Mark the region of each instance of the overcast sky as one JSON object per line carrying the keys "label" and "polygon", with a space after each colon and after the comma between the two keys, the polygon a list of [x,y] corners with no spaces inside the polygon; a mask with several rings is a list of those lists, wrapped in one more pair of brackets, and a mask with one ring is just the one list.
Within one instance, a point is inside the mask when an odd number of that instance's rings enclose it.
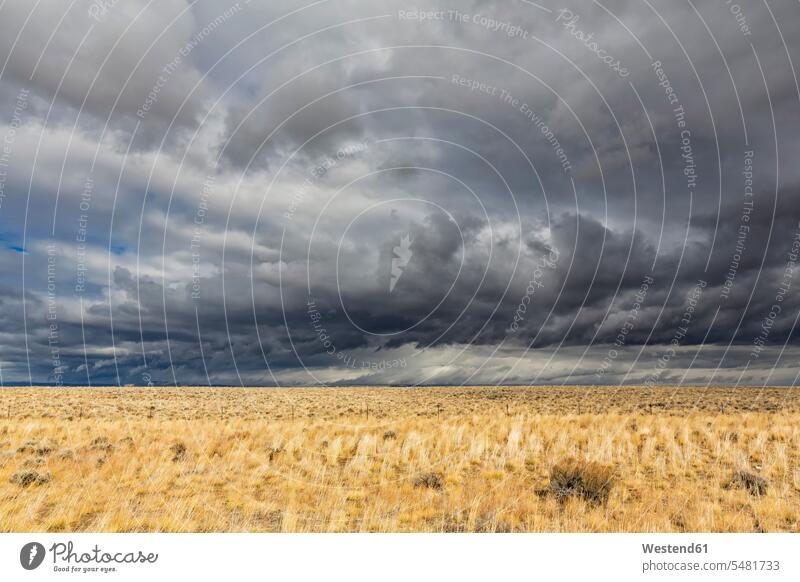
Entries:
{"label": "overcast sky", "polygon": [[386,384],[796,384],[798,371],[800,294],[800,164],[800,4],[793,1],[661,0],[442,2],[143,0],[0,2],[0,369],[3,384],[222,384],[231,385]]}

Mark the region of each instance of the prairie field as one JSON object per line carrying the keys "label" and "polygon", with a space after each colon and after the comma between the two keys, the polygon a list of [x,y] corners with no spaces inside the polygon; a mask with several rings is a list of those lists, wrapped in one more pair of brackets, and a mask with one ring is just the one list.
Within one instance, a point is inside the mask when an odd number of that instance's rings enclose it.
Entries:
{"label": "prairie field", "polygon": [[0,531],[7,532],[578,532],[800,532],[800,391],[793,388],[657,388],[509,387],[407,388],[5,388],[0,391]]}

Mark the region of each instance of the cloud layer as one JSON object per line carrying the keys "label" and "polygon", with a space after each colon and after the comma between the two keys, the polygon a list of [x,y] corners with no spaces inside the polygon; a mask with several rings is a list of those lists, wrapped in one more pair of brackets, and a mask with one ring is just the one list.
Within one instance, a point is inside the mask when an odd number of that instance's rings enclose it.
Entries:
{"label": "cloud layer", "polygon": [[799,115],[800,8],[790,3],[736,5],[710,0],[667,5],[627,1],[551,4],[525,2],[433,4],[341,2],[104,2],[6,4],[0,10],[0,222],[0,370],[2,383],[139,384],[438,384],[559,383],[794,384],[797,379],[800,231]]}

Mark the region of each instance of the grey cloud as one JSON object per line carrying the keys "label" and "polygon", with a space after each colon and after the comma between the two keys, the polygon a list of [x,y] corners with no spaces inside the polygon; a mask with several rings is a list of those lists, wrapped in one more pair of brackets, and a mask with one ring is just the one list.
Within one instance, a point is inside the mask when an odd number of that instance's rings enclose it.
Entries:
{"label": "grey cloud", "polygon": [[[53,382],[53,344],[48,337],[49,278],[55,276],[57,343],[64,381],[102,383],[310,383],[644,382],[683,326],[676,349],[659,382],[737,382],[746,366],[744,382],[794,383],[790,359],[797,349],[793,261],[799,218],[796,119],[800,96],[792,68],[798,57],[797,6],[741,5],[752,34],[745,35],[724,3],[707,1],[690,4],[659,6],[620,0],[597,5],[565,4],[579,18],[572,28],[527,3],[474,2],[458,5],[468,21],[399,19],[404,2],[329,2],[307,9],[295,2],[220,4],[214,2],[118,3],[96,23],[88,13],[91,3],[4,6],[0,12],[1,96],[9,103],[27,86],[32,94],[10,149],[0,210],[3,382]],[[175,66],[143,119],[136,115],[167,66],[192,41],[196,46]],[[607,371],[595,373],[620,337],[644,280],[653,280]],[[744,151],[753,150],[753,211],[744,213]],[[603,63],[578,28],[630,71],[624,78]],[[658,60],[679,100],[671,104],[651,61]],[[15,124],[13,107],[0,110],[0,141]],[[683,320],[698,280],[706,284],[687,325]],[[90,209],[80,203],[90,169],[95,180]],[[89,284],[81,294],[74,289],[79,267],[86,267]],[[406,261],[395,252],[405,235],[413,242]],[[80,254],[79,226],[87,219],[89,239]],[[55,265],[48,270],[49,243],[57,247]],[[556,264],[542,263],[557,250]],[[691,187],[687,167],[698,176]]]}

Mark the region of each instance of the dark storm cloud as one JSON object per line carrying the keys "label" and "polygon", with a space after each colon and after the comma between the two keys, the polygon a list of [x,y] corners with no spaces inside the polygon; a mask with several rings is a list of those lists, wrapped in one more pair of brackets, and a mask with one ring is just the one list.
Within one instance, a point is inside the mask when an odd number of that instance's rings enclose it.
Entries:
{"label": "dark storm cloud", "polygon": [[622,0],[590,5],[573,2],[539,8],[525,2],[414,6],[401,2],[240,2],[117,3],[101,13],[93,2],[4,5],[0,12],[0,73],[2,166],[0,209],[2,382],[183,383],[462,383],[795,382],[790,362],[797,349],[796,261],[800,218],[797,118],[798,7],[791,5],[742,5],[739,19],[724,2],[709,1],[667,5]]}

